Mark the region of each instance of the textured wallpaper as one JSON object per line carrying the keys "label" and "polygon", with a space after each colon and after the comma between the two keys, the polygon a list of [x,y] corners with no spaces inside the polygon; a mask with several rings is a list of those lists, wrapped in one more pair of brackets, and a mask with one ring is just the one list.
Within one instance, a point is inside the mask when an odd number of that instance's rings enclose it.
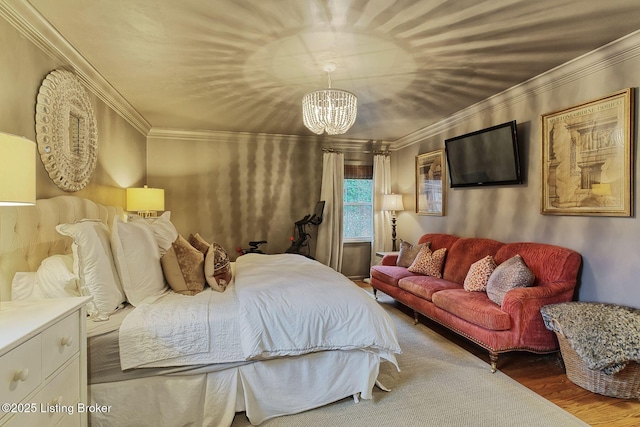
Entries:
{"label": "textured wallpaper", "polygon": [[269,244],[263,247],[269,254],[283,252],[290,244],[289,238],[293,233],[294,222],[311,212],[319,198],[322,172],[322,150],[320,144],[292,137],[268,135],[225,134],[224,139],[218,136],[202,137],[196,139],[182,138],[150,137],[148,143],[148,182],[151,187],[165,188],[165,209],[172,211],[171,218],[182,235],[198,232],[207,240],[219,242],[234,259],[237,246],[247,247],[249,240],[267,240]]}

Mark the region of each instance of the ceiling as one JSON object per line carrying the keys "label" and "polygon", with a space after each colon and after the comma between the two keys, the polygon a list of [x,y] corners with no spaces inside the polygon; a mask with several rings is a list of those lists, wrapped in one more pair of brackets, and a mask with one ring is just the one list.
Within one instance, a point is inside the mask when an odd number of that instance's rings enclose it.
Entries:
{"label": "ceiling", "polygon": [[640,4],[635,0],[234,0],[28,0],[31,4],[154,128],[301,135],[314,135],[302,125],[301,100],[306,92],[327,87],[327,75],[322,69],[325,62],[336,62],[337,70],[331,74],[332,87],[351,91],[359,97],[357,122],[343,137],[356,139],[393,141],[435,123],[452,114],[640,28]]}

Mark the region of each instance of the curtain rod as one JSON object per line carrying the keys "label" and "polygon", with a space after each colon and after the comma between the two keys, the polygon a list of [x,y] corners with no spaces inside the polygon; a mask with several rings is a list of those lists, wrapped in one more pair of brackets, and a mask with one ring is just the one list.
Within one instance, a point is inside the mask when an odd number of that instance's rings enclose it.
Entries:
{"label": "curtain rod", "polygon": [[342,151],[336,149],[325,147],[323,147],[322,150],[324,152],[335,153],[342,154]]}

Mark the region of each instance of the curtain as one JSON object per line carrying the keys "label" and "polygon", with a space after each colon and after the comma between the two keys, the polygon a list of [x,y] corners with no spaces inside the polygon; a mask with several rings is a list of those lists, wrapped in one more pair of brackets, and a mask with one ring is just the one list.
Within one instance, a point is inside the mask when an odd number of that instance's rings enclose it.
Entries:
{"label": "curtain", "polygon": [[318,232],[316,252],[316,259],[321,262],[339,272],[341,272],[343,251],[343,200],[344,170],[344,157],[343,153],[333,152],[325,152],[323,155],[323,171],[321,191],[321,200],[325,200],[325,206],[322,224],[319,227]]}
{"label": "curtain", "polygon": [[373,185],[374,189],[373,214],[373,233],[374,237],[372,243],[371,264],[376,264],[377,258],[375,254],[379,251],[391,251],[390,212],[381,210],[383,202],[383,195],[391,193],[390,159],[388,155],[384,154],[375,154],[373,164]]}

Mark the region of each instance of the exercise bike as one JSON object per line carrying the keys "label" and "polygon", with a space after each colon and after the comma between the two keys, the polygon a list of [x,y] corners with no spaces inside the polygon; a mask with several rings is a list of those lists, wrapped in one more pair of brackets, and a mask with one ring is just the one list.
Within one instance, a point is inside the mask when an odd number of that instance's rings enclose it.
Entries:
{"label": "exercise bike", "polygon": [[265,252],[260,249],[260,246],[269,242],[263,240],[261,241],[250,241],[249,244],[249,248],[244,248],[240,247],[236,248],[236,251],[241,255],[247,254],[248,253],[252,253],[265,254]]}
{"label": "exercise bike", "polygon": [[[311,225],[316,226],[322,224],[322,219],[325,201],[318,201],[313,214],[305,215],[301,220],[294,222],[294,236],[290,237],[291,245],[284,253],[289,253],[300,254],[305,256],[311,258],[309,244],[312,235],[307,232],[307,227]],[[249,248],[238,247],[236,250],[240,255],[251,253],[266,254],[260,247],[268,241],[260,240],[262,241],[249,241]]]}
{"label": "exercise bike", "polygon": [[292,244],[285,252],[286,253],[300,254],[312,259],[313,259],[310,254],[310,248],[309,243],[312,235],[307,232],[307,227],[311,225],[316,226],[320,225],[322,222],[322,218],[325,202],[320,200],[316,205],[314,213],[306,215],[300,220],[295,222],[294,232],[294,236],[290,237]]}

